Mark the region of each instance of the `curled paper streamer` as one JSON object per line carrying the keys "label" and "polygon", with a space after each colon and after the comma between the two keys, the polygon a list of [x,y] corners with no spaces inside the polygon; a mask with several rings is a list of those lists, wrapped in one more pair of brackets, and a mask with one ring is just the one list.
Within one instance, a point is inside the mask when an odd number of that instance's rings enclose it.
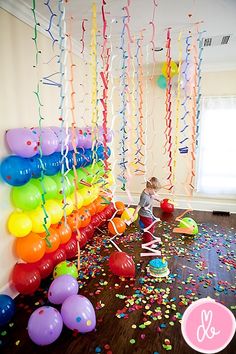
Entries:
{"label": "curled paper streamer", "polygon": [[174,188],[175,188],[176,178],[176,167],[177,161],[176,163],[177,156],[177,152],[179,144],[179,135],[180,115],[180,109],[181,101],[180,103],[181,87],[181,79],[182,59],[182,41],[181,43],[182,37],[182,32],[180,32],[178,38],[178,48],[179,52],[178,59],[179,57],[178,74],[177,89],[176,106],[175,131],[174,145],[173,156],[173,161],[172,180]]}
{"label": "curled paper streamer", "polygon": [[38,64],[38,56],[40,52],[38,48],[38,44],[37,39],[38,35],[37,26],[39,25],[36,17],[36,13],[35,11],[36,7],[35,2],[37,0],[32,0],[32,9],[34,20],[34,37],[32,38],[34,42],[35,46],[35,63],[34,67],[36,67]]}
{"label": "curled paper streamer", "polygon": [[185,54],[185,67],[183,71],[182,72],[184,76],[184,80],[185,84],[183,88],[183,101],[181,105],[182,105],[183,109],[183,115],[181,118],[181,123],[182,127],[180,129],[179,145],[180,143],[179,152],[182,154],[187,154],[188,152],[188,147],[187,142],[189,138],[188,139],[187,133],[187,129],[189,126],[187,122],[188,117],[190,112],[189,113],[188,105],[190,98],[190,97],[187,91],[187,84],[191,78],[187,75],[189,75],[190,61],[190,50],[191,46],[190,41],[192,37],[191,35],[188,35],[186,39]]}
{"label": "curled paper streamer", "polygon": [[103,134],[104,158],[105,156],[104,162],[105,172],[109,171],[108,160],[107,162],[108,157],[107,140],[107,113],[108,115],[107,108],[108,93],[109,71],[110,49],[111,48],[106,48],[107,42],[107,35],[106,30],[107,26],[106,17],[105,12],[106,14],[105,7],[106,3],[105,0],[103,0],[102,4],[102,8],[103,30],[103,38],[102,51],[101,56],[103,64],[103,70],[100,74],[103,84],[103,95],[101,101],[103,108],[103,122],[102,126],[103,130]]}
{"label": "curled paper streamer", "polygon": [[165,101],[166,111],[165,119],[166,123],[165,135],[166,141],[164,146],[165,152],[163,153],[168,154],[169,159],[168,162],[169,174],[167,178],[168,181],[169,179],[170,187],[170,191],[173,187],[172,178],[172,106],[172,96],[171,92],[172,82],[170,72],[171,74],[171,60],[170,45],[171,41],[170,32],[170,28],[167,29],[166,49],[166,53],[167,73],[167,80],[166,97]]}
{"label": "curled paper streamer", "polygon": [[203,45],[202,36],[205,31],[200,31],[202,32],[198,32],[198,40],[197,38],[198,44],[198,58],[197,75],[198,79],[197,84],[197,106],[196,111],[197,109],[196,126],[196,149],[198,148],[199,140],[199,135],[200,117],[200,112],[201,94],[201,69],[202,61],[203,49]]}
{"label": "curled paper streamer", "polygon": [[92,111],[92,132],[91,130],[92,138],[92,152],[93,152],[92,156],[93,160],[96,160],[97,156],[96,157],[96,152],[98,129],[98,124],[97,91],[97,41],[96,37],[97,31],[97,18],[96,11],[97,11],[95,2],[92,5],[92,18],[91,39],[90,48],[91,48],[90,52],[91,60],[91,65],[92,87],[91,107]]}
{"label": "curled paper streamer", "polygon": [[50,3],[51,0],[47,0],[44,4],[47,6],[50,13],[49,25],[48,29],[45,30],[49,33],[49,34],[53,42],[52,44],[53,48],[56,41],[57,42],[58,40],[54,38],[53,34],[52,34],[51,30],[53,19],[53,18],[57,16],[56,13],[53,12],[51,8]]}

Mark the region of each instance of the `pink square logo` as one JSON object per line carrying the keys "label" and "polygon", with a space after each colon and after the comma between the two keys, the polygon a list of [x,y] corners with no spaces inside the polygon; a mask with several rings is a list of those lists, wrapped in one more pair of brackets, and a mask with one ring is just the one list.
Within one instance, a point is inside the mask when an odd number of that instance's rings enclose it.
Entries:
{"label": "pink square logo", "polygon": [[217,353],[225,348],[231,341],[235,333],[236,325],[235,319],[232,313],[228,308],[212,299],[205,298],[193,302],[186,310],[183,315],[181,327],[183,336],[188,345],[194,349],[202,353]]}

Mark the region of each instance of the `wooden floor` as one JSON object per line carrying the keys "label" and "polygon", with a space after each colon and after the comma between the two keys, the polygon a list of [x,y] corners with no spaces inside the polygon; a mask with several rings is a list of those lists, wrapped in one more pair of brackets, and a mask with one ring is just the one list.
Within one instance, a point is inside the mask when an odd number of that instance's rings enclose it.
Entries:
{"label": "wooden floor", "polygon": [[[199,225],[199,234],[193,238],[172,233],[173,227],[178,225],[174,220],[179,211],[172,215],[161,214],[158,208],[155,212],[163,220],[158,225],[156,232],[161,238],[163,243],[162,253],[166,255],[171,273],[168,279],[162,280],[147,277],[146,266],[151,257],[140,258],[141,246],[141,239],[135,226],[126,231],[126,236],[119,236],[117,242],[121,249],[134,256],[136,265],[136,279],[127,280],[121,279],[111,274],[107,266],[109,255],[114,249],[107,240],[107,236],[98,233],[91,244],[82,251],[82,268],[79,279],[80,293],[90,299],[96,309],[97,321],[96,331],[86,334],[78,334],[64,328],[60,338],[50,346],[40,347],[31,342],[27,333],[27,324],[29,317],[33,310],[42,305],[49,305],[47,298],[47,290],[52,280],[45,281],[42,285],[42,289],[32,297],[17,296],[17,310],[15,318],[6,326],[0,329],[0,353],[47,353],[82,354],[91,353],[124,354],[138,353],[142,354],[157,353],[161,354],[166,353],[167,339],[172,347],[169,353],[178,354],[190,354],[197,353],[186,344],[181,334],[180,325],[181,316],[187,307],[192,301],[209,296],[222,302],[235,313],[235,246],[236,216],[216,216],[206,212],[194,212],[189,216],[194,218]],[[235,338],[221,354],[236,354],[236,343]],[[105,226],[102,231],[107,232]]]}

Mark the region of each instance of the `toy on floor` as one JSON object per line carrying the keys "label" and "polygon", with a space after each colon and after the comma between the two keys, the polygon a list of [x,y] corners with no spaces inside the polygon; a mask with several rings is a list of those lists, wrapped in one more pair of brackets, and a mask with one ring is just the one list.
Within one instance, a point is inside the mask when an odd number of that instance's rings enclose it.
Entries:
{"label": "toy on floor", "polygon": [[155,277],[164,277],[168,276],[170,272],[168,268],[168,262],[164,259],[166,258],[155,258],[150,261],[148,265],[148,270],[149,274]]}
{"label": "toy on floor", "polygon": [[174,212],[174,204],[171,200],[167,199],[163,199],[160,204],[160,207],[162,211],[166,213],[170,213]]}
{"label": "toy on floor", "polygon": [[178,233],[180,233],[188,235],[196,235],[198,232],[198,226],[196,222],[192,218],[188,217],[183,218],[183,216],[191,210],[188,210],[186,211],[176,218],[176,221],[179,221],[179,223],[178,227],[173,229],[173,232]]}

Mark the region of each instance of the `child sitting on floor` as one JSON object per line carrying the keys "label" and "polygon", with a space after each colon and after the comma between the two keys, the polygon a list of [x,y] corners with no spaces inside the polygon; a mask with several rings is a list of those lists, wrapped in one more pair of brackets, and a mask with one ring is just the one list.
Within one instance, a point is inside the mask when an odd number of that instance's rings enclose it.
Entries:
{"label": "child sitting on floor", "polygon": [[154,200],[160,202],[160,197],[155,193],[162,188],[160,184],[160,183],[156,177],[151,177],[146,183],[146,187],[141,194],[139,203],[135,210],[130,222],[131,223],[134,221],[137,216],[138,213],[139,215],[139,219],[142,223],[144,225],[144,229],[151,225],[152,225],[147,231],[143,233],[143,243],[145,243],[149,242],[153,240],[152,234],[154,234],[155,230],[156,222],[161,220],[159,219],[154,217],[153,212],[153,204]]}

